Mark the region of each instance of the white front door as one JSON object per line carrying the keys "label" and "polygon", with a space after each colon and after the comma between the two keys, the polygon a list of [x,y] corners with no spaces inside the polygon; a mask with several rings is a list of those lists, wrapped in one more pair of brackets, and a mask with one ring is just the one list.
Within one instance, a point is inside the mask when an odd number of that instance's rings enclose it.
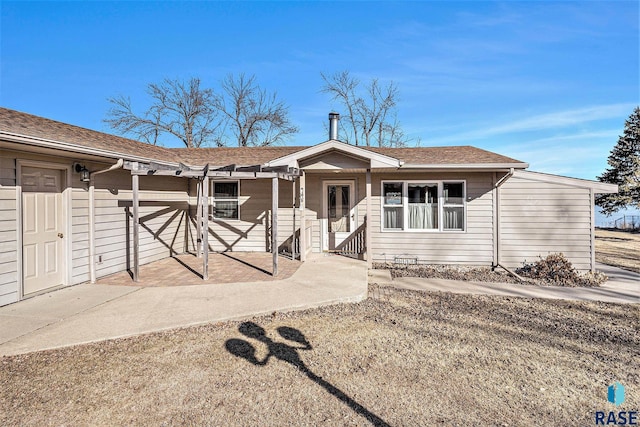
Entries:
{"label": "white front door", "polygon": [[64,225],[62,201],[63,174],[61,170],[38,168],[24,166],[21,172],[23,229],[23,271],[24,277],[23,294],[28,295],[63,284],[64,256]]}
{"label": "white front door", "polygon": [[355,197],[354,190],[355,186],[354,181],[329,181],[324,183],[323,206],[325,214],[325,218],[323,230],[323,250],[335,250],[355,229]]}

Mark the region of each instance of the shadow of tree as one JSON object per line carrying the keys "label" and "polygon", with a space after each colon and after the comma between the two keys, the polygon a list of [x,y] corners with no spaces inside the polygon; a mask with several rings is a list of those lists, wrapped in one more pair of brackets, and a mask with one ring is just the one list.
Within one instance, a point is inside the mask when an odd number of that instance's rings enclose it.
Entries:
{"label": "shadow of tree", "polygon": [[385,421],[354,400],[342,391],[310,370],[304,363],[300,357],[299,350],[309,350],[313,348],[302,332],[297,329],[289,327],[277,327],[277,333],[286,340],[296,343],[295,345],[274,341],[268,337],[264,328],[253,322],[244,322],[238,326],[239,332],[249,338],[259,341],[267,347],[268,353],[262,361],[256,357],[256,348],[248,341],[236,338],[227,340],[225,344],[227,351],[236,356],[244,359],[256,366],[265,366],[272,357],[291,364],[313,381],[348,406],[355,412],[375,426],[390,426]]}

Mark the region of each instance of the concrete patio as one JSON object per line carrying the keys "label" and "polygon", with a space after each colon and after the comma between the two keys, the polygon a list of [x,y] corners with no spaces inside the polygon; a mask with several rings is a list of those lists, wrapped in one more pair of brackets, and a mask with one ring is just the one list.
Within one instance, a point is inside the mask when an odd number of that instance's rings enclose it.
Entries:
{"label": "concrete patio", "polygon": [[265,252],[223,252],[223,253],[209,253],[209,278],[204,282],[202,278],[202,258],[198,258],[192,254],[183,254],[140,266],[139,281],[135,283],[128,272],[121,272],[99,279],[96,284],[109,285],[125,285],[129,286],[154,287],[196,285],[210,284],[254,282],[263,281],[268,282],[286,279],[292,276],[302,264],[298,261],[282,256],[278,260],[278,274],[276,278],[271,274],[272,266],[272,254]]}
{"label": "concrete patio", "polygon": [[[173,275],[174,270],[183,270],[179,282],[184,286],[151,286],[150,273],[156,266],[148,264],[145,286],[132,285],[128,274],[121,276],[123,285],[112,284],[108,286],[84,284],[61,289],[0,308],[0,355],[12,355],[85,343],[130,336],[162,330],[227,320],[243,318],[280,311],[300,310],[329,304],[362,301],[367,295],[367,270],[364,262],[334,255],[313,254],[303,263],[286,260],[300,267],[288,278],[269,281],[265,280],[240,283],[204,283],[192,272],[185,272],[183,265],[173,265],[162,280],[167,284],[176,279]],[[181,277],[196,276],[194,284],[185,284]],[[233,271],[242,271],[236,266],[237,260],[227,260]],[[212,270],[211,280],[215,281],[215,270]],[[114,281],[114,275],[102,283]],[[141,278],[145,277],[145,271],[141,269]],[[162,277],[162,268],[156,274]]]}

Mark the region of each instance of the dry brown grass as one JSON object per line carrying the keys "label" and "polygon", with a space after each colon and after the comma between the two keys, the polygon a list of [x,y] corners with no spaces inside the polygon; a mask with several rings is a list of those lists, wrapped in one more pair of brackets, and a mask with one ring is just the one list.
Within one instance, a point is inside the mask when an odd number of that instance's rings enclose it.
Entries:
{"label": "dry brown grass", "polygon": [[596,229],[596,261],[640,273],[640,233],[636,233],[601,229]]}
{"label": "dry brown grass", "polygon": [[606,401],[606,386],[616,380],[627,385],[627,400],[618,410],[640,410],[639,322],[640,306],[413,292],[372,286],[373,297],[359,304],[348,304],[253,319],[251,323],[230,322],[0,359],[0,425],[223,425],[227,426],[282,425],[371,425],[371,420],[395,426],[461,425],[593,425],[594,410],[614,410]]}

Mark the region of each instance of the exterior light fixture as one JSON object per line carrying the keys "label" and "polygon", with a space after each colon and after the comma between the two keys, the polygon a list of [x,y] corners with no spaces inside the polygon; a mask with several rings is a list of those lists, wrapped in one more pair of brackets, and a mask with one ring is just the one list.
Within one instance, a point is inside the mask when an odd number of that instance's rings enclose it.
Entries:
{"label": "exterior light fixture", "polygon": [[76,173],[80,173],[80,178],[81,182],[89,182],[90,180],[90,172],[85,166],[81,165],[77,162],[75,165],[75,171]]}

